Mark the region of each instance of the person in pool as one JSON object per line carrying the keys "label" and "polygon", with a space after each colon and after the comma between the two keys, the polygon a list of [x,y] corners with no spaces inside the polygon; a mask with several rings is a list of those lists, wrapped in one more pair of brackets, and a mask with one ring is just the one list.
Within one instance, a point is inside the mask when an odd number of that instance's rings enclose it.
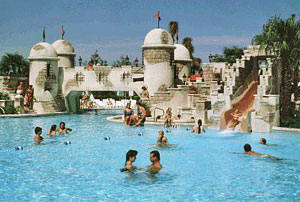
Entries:
{"label": "person in pool", "polygon": [[265,138],[260,138],[259,143],[265,145],[266,145],[267,142]]}
{"label": "person in pool", "polygon": [[262,157],[269,158],[273,160],[281,160],[283,159],[277,158],[277,157],[265,154],[263,154],[252,151],[251,145],[247,144],[244,145],[244,150],[246,154],[248,154]]}
{"label": "person in pool", "polygon": [[161,130],[157,133],[159,133],[159,136],[157,140],[157,144],[168,144],[168,140],[167,139],[164,135],[164,131],[162,130]]}
{"label": "person in pool", "polygon": [[259,156],[263,156],[263,154],[252,151],[252,148],[250,144],[245,144],[244,146],[244,150],[246,154],[254,155]]}
{"label": "person in pool", "polygon": [[200,118],[197,123],[193,128],[192,132],[197,133],[195,134],[200,134],[201,132],[205,132],[204,126],[202,125],[202,121]]}
{"label": "person in pool", "polygon": [[66,128],[65,126],[65,122],[61,122],[60,124],[60,128],[56,130],[60,133],[67,133],[72,131],[72,129],[70,128]]}
{"label": "person in pool", "polygon": [[41,136],[42,132],[42,128],[38,127],[36,127],[35,130],[35,135],[34,139],[35,143],[41,143],[43,141],[43,137]]}
{"label": "person in pool", "polygon": [[56,134],[57,129],[56,131],[56,129],[57,127],[54,123],[54,126],[53,124],[48,132],[48,135],[53,136],[57,135]]}
{"label": "person in pool", "polygon": [[160,163],[160,153],[157,151],[155,150],[150,152],[150,161],[153,163],[145,168],[147,168],[147,172],[151,173],[152,174],[158,173],[162,167],[162,165]]}
{"label": "person in pool", "polygon": [[135,163],[136,157],[138,153],[136,150],[129,150],[126,154],[126,156],[125,167],[121,169],[121,172],[127,171],[131,171],[131,172],[135,170],[137,168],[131,164],[133,163],[134,161]]}

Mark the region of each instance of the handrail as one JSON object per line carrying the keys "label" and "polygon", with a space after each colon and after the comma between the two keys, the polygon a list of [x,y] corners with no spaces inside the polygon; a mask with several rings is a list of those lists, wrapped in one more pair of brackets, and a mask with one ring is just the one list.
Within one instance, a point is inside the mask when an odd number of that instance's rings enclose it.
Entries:
{"label": "handrail", "polygon": [[154,122],[157,122],[156,115],[155,111],[156,113],[156,109],[161,110],[163,112],[163,116],[164,116],[164,112],[165,113],[163,109],[162,108],[154,107],[154,109],[153,107],[151,111],[154,110]]}
{"label": "handrail", "polygon": [[3,107],[0,107],[0,109],[2,112],[2,114],[5,114],[5,109],[4,111]]}

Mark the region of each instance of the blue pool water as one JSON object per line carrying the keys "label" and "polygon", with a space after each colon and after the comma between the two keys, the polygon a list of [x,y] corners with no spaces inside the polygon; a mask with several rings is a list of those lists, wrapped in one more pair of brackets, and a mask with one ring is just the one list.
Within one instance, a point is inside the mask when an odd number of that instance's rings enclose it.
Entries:
{"label": "blue pool water", "polygon": [[[113,123],[106,121],[107,115],[82,114],[84,115],[67,115],[31,118],[10,118],[0,119],[0,201],[7,201],[300,201],[300,161],[290,160],[277,161],[243,154],[232,154],[231,152],[243,152],[243,145],[247,143],[251,144],[254,151],[260,152],[287,159],[300,159],[300,134],[289,132],[276,132],[269,134],[246,134],[209,130],[201,136],[194,135],[184,127],[177,128],[166,134],[170,143],[178,145],[176,147],[166,148],[157,148],[154,144],[161,126],[153,126],[147,125],[142,128],[125,128],[123,124]],[[163,168],[160,173],[155,176],[151,176],[141,171],[133,175],[120,172],[120,168],[124,165],[125,155],[130,148],[139,151],[135,165],[139,167],[143,167],[150,164],[149,157],[149,152],[156,149],[160,151]],[[46,134],[52,123],[59,124],[60,121],[65,121],[67,126],[73,128],[73,132],[67,135],[50,138]],[[33,144],[34,130],[35,125],[43,128],[44,143],[39,145]],[[265,146],[258,144],[259,137],[265,137],[272,146]],[[16,151],[15,146],[23,146],[23,150]],[[108,142],[103,139],[108,136],[112,138]],[[64,141],[70,141],[71,145],[65,145]],[[144,136],[137,136],[141,131]]]}

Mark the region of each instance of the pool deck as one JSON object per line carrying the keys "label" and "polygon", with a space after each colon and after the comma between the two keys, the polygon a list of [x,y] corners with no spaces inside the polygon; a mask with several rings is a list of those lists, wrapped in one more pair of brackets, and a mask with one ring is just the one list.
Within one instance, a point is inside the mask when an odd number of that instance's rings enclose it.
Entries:
{"label": "pool deck", "polygon": [[68,112],[54,112],[56,113],[52,113],[36,114],[8,114],[0,115],[0,118],[19,118],[34,117],[49,116],[57,115],[61,115],[72,114]]}

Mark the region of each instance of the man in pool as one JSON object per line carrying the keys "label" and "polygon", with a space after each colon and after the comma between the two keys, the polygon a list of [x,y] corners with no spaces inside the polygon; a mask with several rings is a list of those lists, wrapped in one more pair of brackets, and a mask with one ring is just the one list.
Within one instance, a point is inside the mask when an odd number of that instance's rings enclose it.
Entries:
{"label": "man in pool", "polygon": [[259,143],[265,145],[266,145],[266,141],[267,142],[265,138],[260,138]]}
{"label": "man in pool", "polygon": [[150,161],[153,163],[145,168],[147,168],[147,172],[152,173],[150,174],[155,174],[159,172],[162,167],[162,165],[160,163],[160,153],[157,151],[155,150],[150,152]]}
{"label": "man in pool", "polygon": [[253,151],[252,150],[251,145],[247,144],[244,145],[244,150],[246,154],[254,155],[258,156],[262,156],[264,155]]}
{"label": "man in pool", "polygon": [[262,157],[269,158],[275,160],[283,160],[281,159],[270,155],[264,154],[263,154],[252,151],[251,145],[247,144],[244,145],[244,150],[246,154],[248,154]]}
{"label": "man in pool", "polygon": [[39,143],[43,141],[43,137],[41,136],[42,132],[42,128],[38,127],[36,127],[35,130],[35,135],[34,139],[35,143]]}

